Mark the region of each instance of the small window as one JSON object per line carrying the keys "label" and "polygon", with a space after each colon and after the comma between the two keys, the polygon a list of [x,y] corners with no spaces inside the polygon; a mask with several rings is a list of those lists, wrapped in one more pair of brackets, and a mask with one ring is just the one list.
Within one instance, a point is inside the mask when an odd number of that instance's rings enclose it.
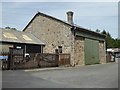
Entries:
{"label": "small window", "polygon": [[59,50],[59,53],[62,53],[62,46],[58,46]]}

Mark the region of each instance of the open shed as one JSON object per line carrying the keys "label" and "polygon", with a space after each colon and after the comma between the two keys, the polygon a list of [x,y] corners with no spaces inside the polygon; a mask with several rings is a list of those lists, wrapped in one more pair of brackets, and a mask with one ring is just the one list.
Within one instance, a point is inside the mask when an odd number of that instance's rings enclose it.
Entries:
{"label": "open shed", "polygon": [[0,41],[0,45],[2,49],[1,48],[1,52],[9,52],[10,47],[11,48],[18,49],[23,49],[23,52],[26,53],[42,53],[43,51],[43,47],[46,45],[32,33],[28,33],[20,31],[14,30],[12,30],[0,28],[0,35],[1,33]]}

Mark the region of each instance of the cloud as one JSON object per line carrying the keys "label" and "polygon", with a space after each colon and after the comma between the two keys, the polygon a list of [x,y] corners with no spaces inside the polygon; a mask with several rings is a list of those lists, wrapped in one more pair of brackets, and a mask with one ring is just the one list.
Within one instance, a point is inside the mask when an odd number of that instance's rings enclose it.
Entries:
{"label": "cloud", "polygon": [[[15,2],[4,2],[3,5],[3,18],[2,16],[3,22],[3,26],[9,26],[19,28],[17,29],[22,30],[25,26],[36,13],[38,11],[42,12],[46,14],[50,15],[65,21],[66,19],[66,12],[70,10],[74,11],[74,19],[75,23],[76,23],[83,26],[84,27],[90,28],[94,30],[97,28],[109,30],[107,31],[111,32],[112,36],[117,37],[117,31],[114,32],[113,30],[116,30],[117,24],[117,18],[118,14],[117,10],[118,6],[118,3],[112,2],[104,2],[100,3],[96,2],[72,2],[74,3],[66,2],[53,2],[19,2],[21,3]],[[12,18],[9,18],[10,17]]]}

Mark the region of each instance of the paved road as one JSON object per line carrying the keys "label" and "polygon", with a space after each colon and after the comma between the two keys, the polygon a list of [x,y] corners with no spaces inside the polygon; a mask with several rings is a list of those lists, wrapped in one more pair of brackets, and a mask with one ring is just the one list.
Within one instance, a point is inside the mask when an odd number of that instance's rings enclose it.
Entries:
{"label": "paved road", "polygon": [[38,71],[26,72],[21,70],[13,71],[3,71],[3,88],[37,88],[117,88],[118,86],[118,64],[116,63],[109,63],[111,64],[106,64],[91,66],[86,66],[74,68],[65,69],[53,70]]}

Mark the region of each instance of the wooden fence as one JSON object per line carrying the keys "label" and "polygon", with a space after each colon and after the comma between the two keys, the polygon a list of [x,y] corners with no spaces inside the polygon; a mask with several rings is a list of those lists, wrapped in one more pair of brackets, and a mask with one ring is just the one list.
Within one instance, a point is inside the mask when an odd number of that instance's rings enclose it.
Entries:
{"label": "wooden fence", "polygon": [[70,54],[59,54],[59,66],[68,65],[70,64]]}
{"label": "wooden fence", "polygon": [[7,70],[9,66],[8,57],[9,59],[9,53],[4,53],[4,52],[0,54],[0,69],[3,70]]}
{"label": "wooden fence", "polygon": [[[1,60],[1,68],[4,70],[9,69],[13,70],[20,69],[28,69],[33,68],[48,67],[53,67],[66,65],[70,64],[70,54],[59,54],[43,53],[30,53],[28,57],[24,57],[24,55],[22,54],[13,54],[7,53],[4,53],[0,54],[0,56],[1,56],[5,58],[2,59]],[[9,57],[7,58],[6,59],[4,56]]]}

